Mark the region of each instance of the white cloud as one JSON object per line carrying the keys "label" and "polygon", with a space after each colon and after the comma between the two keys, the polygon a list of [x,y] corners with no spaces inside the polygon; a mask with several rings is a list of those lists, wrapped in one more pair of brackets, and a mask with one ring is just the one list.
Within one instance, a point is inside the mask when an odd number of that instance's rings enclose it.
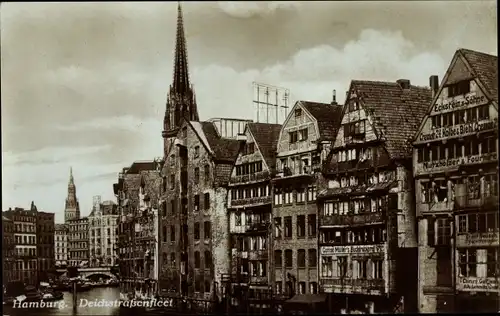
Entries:
{"label": "white cloud", "polygon": [[218,4],[220,9],[224,12],[230,16],[237,18],[250,18],[255,16],[271,14],[278,10],[283,9],[290,9],[297,8],[301,3],[290,1],[268,1],[258,2],[236,1],[219,1]]}
{"label": "white cloud", "polygon": [[[337,91],[337,102],[343,102],[351,79],[394,81],[401,78],[410,79],[413,84],[427,85],[429,76],[435,74],[442,76],[449,62],[431,51],[412,55],[409,51],[413,44],[399,33],[373,30],[365,30],[354,40],[341,47],[323,45],[300,51],[288,59],[262,69],[251,69],[239,72],[229,66],[214,64],[199,68],[191,64],[192,80],[195,87],[201,119],[205,120],[212,117],[254,118],[252,82],[256,81],[289,88],[291,93],[291,100],[309,100],[321,102],[331,102],[332,89]],[[112,184],[121,168],[139,159],[149,159],[162,154],[161,130],[165,105],[165,91],[171,79],[162,70],[171,69],[171,61],[165,60],[164,64],[156,66],[160,71],[149,73],[150,69],[127,68],[126,63],[117,66],[122,74],[130,73],[134,75],[119,79],[119,88],[136,85],[141,88],[145,87],[143,101],[138,107],[150,106],[155,108],[156,117],[142,119],[129,115],[120,115],[112,119],[99,117],[101,113],[97,112],[92,120],[57,127],[62,133],[72,131],[99,130],[103,133],[116,129],[131,130],[139,134],[143,142],[128,157],[117,148],[115,155],[124,161],[118,164],[92,165],[76,158],[77,155],[90,154],[99,155],[98,151],[105,148],[82,149],[81,153],[74,148],[58,149],[50,148],[31,156],[32,166],[4,168],[3,180],[4,204],[15,206],[17,202],[28,206],[31,199],[40,200],[40,207],[49,206],[61,217],[66,191],[69,163],[57,162],[36,166],[36,161],[53,158],[66,159],[71,157],[77,183],[78,194],[83,210],[90,210],[93,195],[102,194],[104,199],[113,199]],[[74,73],[71,68],[61,72],[66,78],[73,78]],[[15,162],[14,157],[7,157],[4,162]],[[126,148],[127,144],[124,138],[122,147]],[[85,70],[81,75],[87,77]],[[27,159],[29,155],[21,157]]]}
{"label": "white cloud", "polygon": [[254,117],[252,82],[257,81],[284,87],[290,89],[292,101],[301,100],[309,100],[328,103],[332,101],[332,90],[336,90],[337,102],[343,102],[351,80],[370,80],[395,81],[402,78],[410,79],[412,84],[427,86],[429,76],[434,74],[443,75],[449,62],[442,59],[437,53],[427,52],[413,55],[409,53],[414,44],[405,39],[400,32],[395,32],[372,30],[363,30],[357,39],[349,42],[344,47],[339,48],[328,45],[323,45],[300,51],[288,60],[260,70],[254,69],[238,72],[227,66],[217,65],[195,68],[192,76],[198,98],[199,109],[203,120],[215,116],[220,116],[244,118]]}

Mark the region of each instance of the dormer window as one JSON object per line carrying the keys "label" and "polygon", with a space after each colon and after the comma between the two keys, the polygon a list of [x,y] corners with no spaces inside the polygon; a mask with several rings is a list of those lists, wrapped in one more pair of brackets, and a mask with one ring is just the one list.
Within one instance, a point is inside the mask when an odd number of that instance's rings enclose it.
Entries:
{"label": "dormer window", "polygon": [[470,92],[471,80],[464,80],[448,86],[448,97],[453,97],[455,96],[468,94]]}
{"label": "dormer window", "polygon": [[359,109],[359,105],[358,101],[354,100],[349,101],[348,112],[352,112],[357,110]]}

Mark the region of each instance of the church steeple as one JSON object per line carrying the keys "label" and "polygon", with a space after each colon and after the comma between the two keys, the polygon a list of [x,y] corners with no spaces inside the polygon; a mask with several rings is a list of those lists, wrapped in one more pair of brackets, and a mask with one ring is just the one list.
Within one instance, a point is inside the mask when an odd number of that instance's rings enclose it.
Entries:
{"label": "church steeple", "polygon": [[172,90],[176,93],[182,94],[191,92],[190,89],[187,54],[186,41],[184,31],[182,9],[179,1],[178,6],[177,28],[176,37],[175,56],[174,65]]}
{"label": "church steeple", "polygon": [[179,1],[178,8],[176,39],[174,60],[173,81],[169,89],[164,120],[164,129],[162,135],[164,139],[164,154],[167,155],[170,147],[184,119],[194,121],[198,121],[199,119],[195,95],[189,77],[186,38],[185,38],[182,8]]}
{"label": "church steeple", "polygon": [[72,167],[70,167],[70,176],[68,186],[68,193],[65,204],[65,222],[66,222],[71,219],[79,219],[80,217],[80,213],[79,204],[78,200],[76,196],[76,187],[74,183],[73,173],[72,171]]}

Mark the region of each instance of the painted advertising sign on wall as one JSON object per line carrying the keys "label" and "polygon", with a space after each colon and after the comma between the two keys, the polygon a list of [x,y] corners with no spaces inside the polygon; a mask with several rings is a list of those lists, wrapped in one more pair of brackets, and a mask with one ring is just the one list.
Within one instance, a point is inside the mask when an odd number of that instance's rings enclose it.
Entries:
{"label": "painted advertising sign on wall", "polygon": [[375,244],[373,245],[363,245],[341,246],[324,246],[320,248],[320,254],[324,256],[332,255],[351,254],[372,254],[379,253],[383,254],[385,252],[386,246],[385,244]]}
{"label": "painted advertising sign on wall", "polygon": [[429,172],[433,171],[434,172],[440,171],[457,167],[461,165],[469,165],[478,164],[497,161],[497,153],[486,153],[488,154],[474,155],[452,159],[445,159],[441,160],[418,163],[416,172],[417,174],[421,171]]}
{"label": "painted advertising sign on wall", "polygon": [[488,233],[480,233],[458,234],[457,237],[457,247],[468,247],[489,246],[498,246],[500,243],[500,236],[499,232],[490,232]]}
{"label": "painted advertising sign on wall", "polygon": [[478,122],[474,122],[461,124],[447,127],[437,128],[427,132],[423,131],[420,135],[418,141],[422,142],[439,140],[454,137],[463,137],[477,133],[483,131],[490,130],[498,128],[498,118],[494,118],[493,120],[485,120]]}
{"label": "painted advertising sign on wall", "polygon": [[431,114],[439,114],[463,109],[469,107],[481,105],[486,104],[489,100],[483,95],[477,95],[477,91],[469,94],[452,99],[449,99],[442,102],[438,102],[434,105],[432,109]]}
{"label": "painted advertising sign on wall", "polygon": [[465,277],[459,277],[457,286],[457,290],[461,291],[474,292],[500,292],[499,285],[498,281],[494,278],[487,278]]}

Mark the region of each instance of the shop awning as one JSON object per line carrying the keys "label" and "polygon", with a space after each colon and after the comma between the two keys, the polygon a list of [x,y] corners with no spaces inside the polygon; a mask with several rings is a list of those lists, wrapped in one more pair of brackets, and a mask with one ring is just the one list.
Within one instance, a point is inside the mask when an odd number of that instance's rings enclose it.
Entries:
{"label": "shop awning", "polygon": [[284,303],[293,304],[310,304],[321,303],[325,302],[327,298],[327,294],[298,294],[289,299]]}

